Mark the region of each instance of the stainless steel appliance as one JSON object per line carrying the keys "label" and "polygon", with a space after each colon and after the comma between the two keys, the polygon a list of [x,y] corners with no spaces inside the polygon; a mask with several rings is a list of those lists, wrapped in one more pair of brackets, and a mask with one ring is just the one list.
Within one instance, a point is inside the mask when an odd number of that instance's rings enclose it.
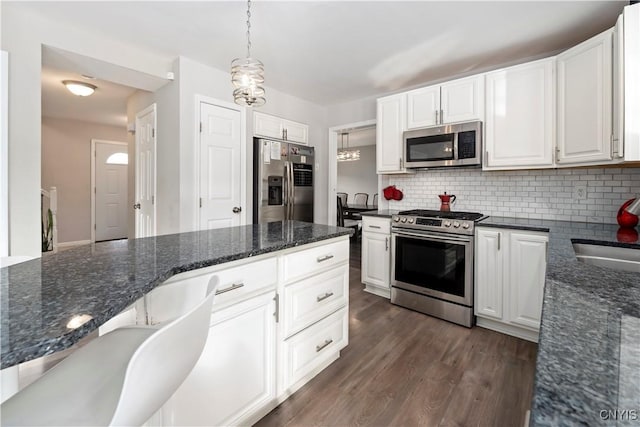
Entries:
{"label": "stainless steel appliance", "polygon": [[253,199],[253,223],[261,223],[291,219],[309,222],[313,222],[314,176],[314,148],[278,140],[260,139],[254,138]]}
{"label": "stainless steel appliance", "polygon": [[485,217],[479,213],[431,211],[427,210],[414,210],[401,212],[392,216],[392,278],[391,299],[392,303],[468,327],[473,326],[474,240],[474,230],[475,222]]}
{"label": "stainless steel appliance", "polygon": [[468,166],[482,166],[482,121],[473,121],[414,130],[403,132],[405,163],[407,168],[422,168]]}

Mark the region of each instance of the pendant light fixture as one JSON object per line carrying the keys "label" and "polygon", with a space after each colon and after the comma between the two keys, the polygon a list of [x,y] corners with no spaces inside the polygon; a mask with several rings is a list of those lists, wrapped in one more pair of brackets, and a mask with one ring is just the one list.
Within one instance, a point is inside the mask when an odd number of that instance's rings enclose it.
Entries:
{"label": "pendant light fixture", "polygon": [[[337,159],[339,162],[348,161],[356,161],[360,159],[360,150],[350,150],[348,146],[349,146],[349,132],[344,132],[339,135],[341,135],[341,148],[342,149],[338,150]],[[345,135],[347,138],[347,149],[344,148],[344,139]]]}
{"label": "pendant light fixture", "polygon": [[248,107],[264,105],[266,101],[264,87],[264,66],[262,62],[256,59],[252,58],[250,54],[251,44],[250,32],[251,26],[250,22],[251,14],[250,10],[251,6],[251,0],[247,0],[247,30],[246,34],[247,38],[247,53],[246,58],[237,58],[232,61],[231,68],[232,83],[235,88],[233,92],[234,100],[235,104],[250,106]]}
{"label": "pendant light fixture", "polygon": [[79,81],[69,80],[64,80],[62,82],[68,90],[72,93],[77,96],[82,96],[84,97],[92,95],[97,88],[96,86],[91,84]]}

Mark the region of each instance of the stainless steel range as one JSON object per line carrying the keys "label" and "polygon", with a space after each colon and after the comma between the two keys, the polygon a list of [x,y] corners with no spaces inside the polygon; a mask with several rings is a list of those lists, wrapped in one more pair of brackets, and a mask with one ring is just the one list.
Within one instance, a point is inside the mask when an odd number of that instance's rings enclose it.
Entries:
{"label": "stainless steel range", "polygon": [[475,223],[486,216],[479,213],[420,210],[402,211],[392,217],[392,277],[391,302],[395,304],[468,327],[473,326],[474,238]]}

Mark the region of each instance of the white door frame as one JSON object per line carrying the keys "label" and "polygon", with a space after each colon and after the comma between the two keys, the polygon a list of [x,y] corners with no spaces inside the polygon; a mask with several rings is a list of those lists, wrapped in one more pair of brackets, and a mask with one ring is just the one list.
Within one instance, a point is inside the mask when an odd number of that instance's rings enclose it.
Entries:
{"label": "white door frame", "polygon": [[8,219],[9,213],[9,203],[8,182],[9,178],[8,169],[8,114],[9,110],[8,105],[8,52],[2,50],[0,53],[0,257],[5,257],[9,255],[9,223]]}
{"label": "white door frame", "polygon": [[200,209],[199,202],[201,186],[200,183],[200,151],[201,143],[200,120],[200,104],[204,103],[240,112],[240,138],[241,142],[240,153],[240,160],[241,164],[240,171],[241,175],[240,182],[240,202],[242,209],[240,216],[240,225],[246,225],[248,212],[247,203],[247,167],[246,162],[247,142],[247,135],[246,122],[247,108],[236,104],[220,100],[203,95],[195,94],[195,100],[194,129],[195,133],[194,144],[194,155],[193,159],[194,169],[195,191],[193,203],[195,208],[195,215],[194,222],[195,230],[200,230]]}
{"label": "white door frame", "polygon": [[[154,119],[153,128],[155,133],[153,139],[154,148],[153,181],[154,194],[153,195],[153,236],[157,235],[157,205],[158,201],[157,194],[157,140],[158,136],[157,127],[157,110],[156,103],[152,103],[152,104],[135,114],[136,129],[140,118],[151,112],[154,112]],[[135,161],[134,168],[134,205],[137,201],[139,196],[138,191],[138,161],[137,156],[139,145],[138,132],[134,136],[135,142],[134,157]],[[137,237],[138,230],[136,228],[137,222],[134,217],[134,237]]]}
{"label": "white door frame", "polygon": [[[337,161],[338,135],[342,132],[358,130],[375,126],[377,122],[376,118],[364,121],[341,125],[329,128],[328,157],[328,217],[328,225],[336,225],[337,207],[335,202],[337,195]],[[380,191],[380,175],[378,175],[378,187]]]}
{"label": "white door frame", "polygon": [[[126,142],[97,139],[91,139],[91,178],[91,242],[95,244],[96,220],[95,216],[96,214],[96,165],[96,144],[99,143],[125,146],[125,151],[128,151],[128,143]],[[129,167],[130,163],[126,166]],[[127,190],[129,185],[127,184]]]}

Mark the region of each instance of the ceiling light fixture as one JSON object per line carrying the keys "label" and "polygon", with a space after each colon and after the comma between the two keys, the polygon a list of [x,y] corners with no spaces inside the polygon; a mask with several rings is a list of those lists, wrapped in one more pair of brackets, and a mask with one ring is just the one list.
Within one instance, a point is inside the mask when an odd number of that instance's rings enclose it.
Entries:
{"label": "ceiling light fixture", "polygon": [[[360,159],[360,150],[351,150],[348,148],[349,144],[349,133],[344,132],[340,134],[341,136],[341,145],[342,149],[338,150],[337,159],[339,162],[348,161],[356,161]],[[344,139],[345,135],[347,138],[347,149],[344,148]]]}
{"label": "ceiling light fixture", "polygon": [[264,86],[264,66],[262,62],[251,57],[250,52],[251,45],[250,32],[251,26],[250,22],[251,14],[250,10],[251,4],[251,0],[247,0],[247,30],[246,34],[247,38],[247,53],[246,58],[237,58],[232,61],[231,66],[231,71],[232,83],[235,89],[233,93],[235,104],[250,106],[260,106],[266,103]]}
{"label": "ceiling light fixture", "polygon": [[97,86],[87,83],[78,81],[68,80],[61,81],[71,93],[75,95],[84,97],[92,95],[97,88]]}

